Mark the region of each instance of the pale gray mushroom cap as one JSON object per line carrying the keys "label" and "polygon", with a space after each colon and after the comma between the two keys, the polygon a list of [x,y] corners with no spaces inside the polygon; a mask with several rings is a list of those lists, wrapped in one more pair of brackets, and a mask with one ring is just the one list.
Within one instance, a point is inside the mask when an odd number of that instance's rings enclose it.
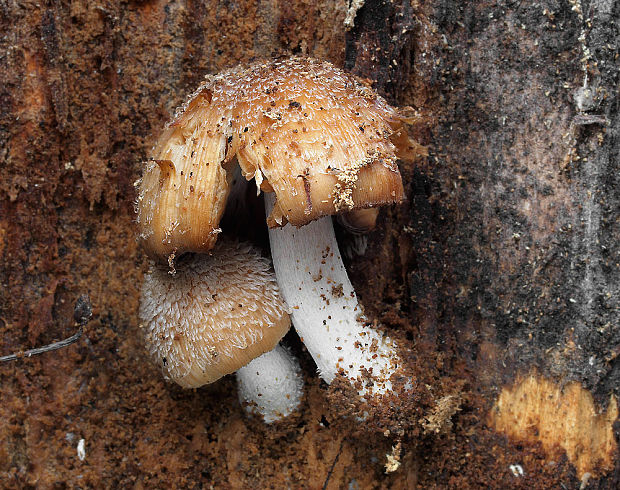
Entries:
{"label": "pale gray mushroom cap", "polygon": [[286,305],[280,297],[277,284],[269,262],[252,247],[224,240],[217,244],[211,255],[197,255],[179,265],[175,274],[170,274],[167,267],[153,266],[145,278],[142,290],[139,314],[144,330],[147,349],[166,377],[185,387],[196,387],[213,382],[225,375],[234,372],[255,358],[273,349],[291,326]]}

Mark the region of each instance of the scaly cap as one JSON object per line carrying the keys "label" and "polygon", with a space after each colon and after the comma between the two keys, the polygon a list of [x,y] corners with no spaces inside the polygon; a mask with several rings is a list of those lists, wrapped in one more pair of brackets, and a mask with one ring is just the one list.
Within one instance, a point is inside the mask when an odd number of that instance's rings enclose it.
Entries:
{"label": "scaly cap", "polygon": [[145,331],[146,345],[152,357],[161,368],[165,376],[184,387],[196,387],[213,382],[225,375],[234,372],[258,356],[273,349],[291,326],[286,306],[280,296],[269,261],[249,246],[224,241],[217,244],[212,255],[195,255],[180,263],[176,274],[170,274],[166,268],[157,265],[146,275],[142,290],[139,315]]}
{"label": "scaly cap", "polygon": [[401,178],[396,162],[397,158],[407,158],[414,154],[414,147],[402,125],[407,118],[374,92],[368,83],[335,67],[329,63],[301,57],[293,57],[236,68],[215,76],[210,76],[177,113],[158,141],[142,178],[137,206],[140,239],[150,256],[160,259],[188,252],[207,252],[215,244],[230,185],[227,172],[235,155],[247,180],[254,178],[258,187],[267,192],[275,192],[277,201],[267,223],[271,226],[283,226],[287,221],[298,227],[325,215],[399,202],[404,196]]}

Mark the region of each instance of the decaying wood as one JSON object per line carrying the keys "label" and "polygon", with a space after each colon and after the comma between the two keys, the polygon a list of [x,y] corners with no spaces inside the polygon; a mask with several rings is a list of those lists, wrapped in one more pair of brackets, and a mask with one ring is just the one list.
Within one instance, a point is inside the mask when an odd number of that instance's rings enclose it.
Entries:
{"label": "decaying wood", "polygon": [[[329,474],[329,488],[427,487],[454,488],[616,488],[619,483],[617,400],[620,377],[620,295],[618,3],[609,0],[544,2],[365,1],[345,27],[350,2],[238,2],[158,1],[0,2],[0,49],[0,355],[36,347],[72,335],[69,319],[77,296],[88,291],[95,309],[87,336],[69,348],[1,366],[0,476],[3,488],[48,487],[65,481],[70,486],[263,488],[283,486],[321,488]],[[146,262],[135,243],[133,202],[142,159],[171,112],[205,75],[253,58],[288,53],[307,54],[331,61],[369,79],[394,104],[411,106],[417,115],[408,130],[429,152],[414,166],[402,167],[409,201],[379,215],[380,228],[368,236],[365,252],[342,230],[344,248],[350,247],[349,270],[367,312],[401,342],[414,382],[414,396],[390,408],[361,437],[343,417],[349,409],[344,385],[327,388],[317,382],[313,365],[293,333],[287,337],[304,366],[308,392],[302,411],[290,423],[270,429],[246,418],[238,406],[232,379],[190,393],[164,383],[148,361],[138,338],[137,293]],[[386,475],[384,468],[398,446],[399,469]],[[77,458],[78,440],[85,439],[86,459]]]}

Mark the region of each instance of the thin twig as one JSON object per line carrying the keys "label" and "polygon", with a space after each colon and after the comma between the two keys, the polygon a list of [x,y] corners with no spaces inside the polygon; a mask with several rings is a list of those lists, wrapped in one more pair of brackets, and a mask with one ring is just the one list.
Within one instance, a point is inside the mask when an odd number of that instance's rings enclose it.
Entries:
{"label": "thin twig", "polygon": [[11,361],[23,358],[27,358],[47,352],[58,350],[75,342],[82,336],[84,327],[80,326],[78,332],[68,338],[40,347],[5,356],[0,357],[0,361]]}
{"label": "thin twig", "polygon": [[331,477],[334,470],[336,464],[342,451],[344,441],[344,437],[341,441],[339,449],[331,466],[327,474],[326,479],[322,488],[322,490],[326,490],[327,488],[328,483]]}
{"label": "thin twig", "polygon": [[0,362],[17,360],[18,359],[27,358],[47,352],[54,351],[63,348],[72,344],[79,340],[83,333],[83,329],[92,316],[92,307],[88,295],[81,295],[78,299],[74,308],[74,319],[79,328],[75,334],[68,338],[40,347],[31,349],[26,351],[22,351],[9,355],[0,357]]}

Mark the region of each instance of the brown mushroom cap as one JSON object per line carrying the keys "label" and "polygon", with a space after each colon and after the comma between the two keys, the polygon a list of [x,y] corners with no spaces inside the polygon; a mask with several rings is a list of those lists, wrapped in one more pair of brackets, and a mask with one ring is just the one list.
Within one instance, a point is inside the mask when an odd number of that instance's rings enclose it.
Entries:
{"label": "brown mushroom cap", "polygon": [[364,209],[358,209],[338,214],[338,220],[341,225],[350,232],[356,234],[364,234],[374,230],[377,220],[379,212],[378,208],[368,208]]}
{"label": "brown mushroom cap", "polygon": [[[397,111],[376,94],[367,83],[325,62],[297,57],[252,66],[245,71],[236,74],[234,83],[245,94],[234,111],[233,124],[235,130],[233,146],[238,146],[237,157],[247,179],[254,177],[263,190],[276,192],[276,203],[268,221],[270,226],[280,226],[288,222],[298,227],[322,216],[355,209],[372,207],[401,201],[404,197],[401,177],[396,162],[398,150],[390,138],[400,132],[402,122]],[[409,142],[407,138],[394,138],[399,143]]]}
{"label": "brown mushroom cap", "polygon": [[213,382],[225,375],[234,372],[255,358],[272,349],[290,328],[290,321],[286,306],[280,296],[269,261],[251,247],[224,240],[216,246],[211,255],[196,255],[188,258],[172,276],[165,267],[156,266],[148,273],[143,284],[139,315],[145,331],[146,344],[152,357],[161,368],[165,376],[184,387],[196,387]]}
{"label": "brown mushroom cap", "polygon": [[404,116],[373,91],[368,83],[337,68],[329,63],[306,58],[292,57],[234,69],[209,78],[178,112],[159,139],[141,181],[137,207],[140,238],[148,254],[159,259],[188,251],[205,252],[214,247],[230,186],[227,168],[236,156],[246,179],[255,178],[260,189],[276,193],[276,203],[268,222],[270,226],[282,226],[287,222],[300,226],[325,215],[399,202],[404,196],[401,178],[396,162],[397,157],[406,158],[413,146],[402,126]]}
{"label": "brown mushroom cap", "polygon": [[212,105],[208,90],[196,96],[172,121],[159,138],[152,152],[152,158],[146,165],[141,181],[137,205],[138,223],[140,230],[139,238],[148,254],[154,258],[163,258],[172,254],[178,256],[185,252],[206,252],[214,247],[219,231],[219,225],[231,184],[224,164],[232,158],[226,151],[230,132],[230,110]]}

